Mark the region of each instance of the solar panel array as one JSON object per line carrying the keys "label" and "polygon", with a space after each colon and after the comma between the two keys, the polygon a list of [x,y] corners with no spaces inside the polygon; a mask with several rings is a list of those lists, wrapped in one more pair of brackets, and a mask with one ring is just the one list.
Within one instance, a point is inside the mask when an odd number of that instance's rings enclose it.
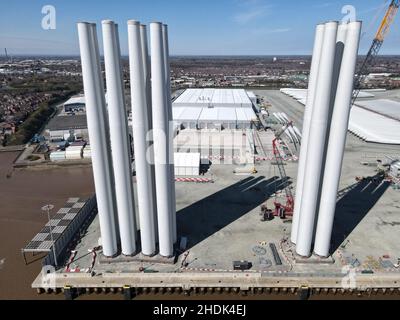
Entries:
{"label": "solar panel array", "polygon": [[50,221],[46,223],[45,227],[31,240],[23,250],[26,252],[47,252],[51,250],[53,243],[51,240],[50,229],[50,224],[54,242],[56,242],[61,236],[68,226],[77,215],[84,206],[88,199],[73,198],[69,198],[63,208],[59,209],[56,214],[51,217]]}

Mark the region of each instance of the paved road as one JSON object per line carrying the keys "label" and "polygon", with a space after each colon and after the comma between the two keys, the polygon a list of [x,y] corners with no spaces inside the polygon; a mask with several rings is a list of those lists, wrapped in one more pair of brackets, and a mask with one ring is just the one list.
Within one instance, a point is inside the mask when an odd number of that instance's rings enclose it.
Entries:
{"label": "paved road", "polygon": [[289,119],[293,121],[295,126],[297,126],[301,131],[303,118],[304,106],[292,98],[283,94],[278,90],[257,90],[256,94],[264,96],[266,100],[268,100],[272,105],[272,112],[282,112],[286,113]]}
{"label": "paved road", "polygon": [[[293,121],[295,126],[297,126],[301,131],[303,118],[304,106],[292,98],[283,94],[278,90],[257,90],[256,94],[264,96],[266,100],[270,101],[272,105],[272,112],[285,112],[289,118],[289,119]],[[399,147],[395,145],[389,145],[374,143],[367,143],[363,141],[349,132],[348,131],[346,147],[346,151],[355,151],[363,153],[368,156],[381,156],[385,154],[399,154]],[[376,94],[379,99],[390,97],[391,98],[396,97],[400,94],[397,90]]]}

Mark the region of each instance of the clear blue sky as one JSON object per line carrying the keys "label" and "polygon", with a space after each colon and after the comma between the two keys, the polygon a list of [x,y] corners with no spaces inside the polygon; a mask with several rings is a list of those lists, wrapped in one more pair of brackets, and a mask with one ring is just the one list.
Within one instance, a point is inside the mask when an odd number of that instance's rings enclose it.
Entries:
{"label": "clear blue sky", "polygon": [[[97,22],[99,32],[101,19],[112,19],[119,23],[122,53],[127,53],[126,20],[131,19],[139,20],[143,23],[154,21],[161,21],[169,25],[170,47],[171,54],[178,55],[266,55],[311,54],[315,25],[326,20],[341,20],[343,16],[341,10],[344,5],[351,4],[357,9],[357,19],[364,21],[364,33],[361,45],[361,53],[365,52],[369,46],[380,21],[388,4],[388,0],[354,0],[350,1],[328,0],[204,0],[111,0],[104,1],[84,0],[12,0],[2,5],[0,13],[0,49],[7,47],[11,54],[79,54],[76,26],[76,22],[81,21]],[[381,51],[384,54],[400,54],[400,12]],[[41,12],[43,5],[53,5],[56,10],[56,30],[44,30],[40,27],[43,16]]]}

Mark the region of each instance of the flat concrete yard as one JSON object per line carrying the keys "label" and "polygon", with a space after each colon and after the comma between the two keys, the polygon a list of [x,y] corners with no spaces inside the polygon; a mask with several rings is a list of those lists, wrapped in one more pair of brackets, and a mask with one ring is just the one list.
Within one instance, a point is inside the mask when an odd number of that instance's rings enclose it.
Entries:
{"label": "flat concrete yard", "polygon": [[[332,258],[315,263],[301,263],[295,259],[292,248],[286,240],[290,236],[291,222],[277,218],[264,222],[260,221],[260,205],[267,201],[269,208],[275,200],[285,201],[284,193],[280,192],[286,182],[294,188],[297,171],[297,163],[292,161],[286,162],[285,169],[290,180],[285,182],[279,178],[278,168],[270,161],[256,162],[257,173],[250,175],[237,175],[233,173],[237,165],[211,165],[210,170],[205,176],[213,179],[215,183],[200,183],[176,182],[178,237],[187,236],[188,244],[186,251],[179,254],[175,264],[163,264],[150,262],[102,263],[97,259],[93,270],[97,277],[85,273],[90,266],[92,257],[87,250],[98,245],[99,231],[97,217],[92,223],[75,249],[79,252],[70,268],[80,268],[80,274],[65,273],[59,277],[60,285],[68,284],[82,287],[131,285],[136,286],[204,286],[260,286],[277,286],[298,287],[304,284],[317,287],[341,287],[340,277],[344,277],[350,265],[360,279],[356,286],[385,287],[399,288],[400,272],[398,261],[400,253],[400,192],[391,188],[388,182],[375,183],[366,179],[357,183],[356,177],[371,177],[376,175],[376,166],[365,166],[360,163],[366,159],[383,158],[383,154],[399,154],[400,147],[366,143],[349,134],[347,143],[340,188],[347,189],[338,200],[332,245]],[[256,94],[263,96],[272,103],[274,111],[285,112],[300,129],[304,106],[276,90],[255,90]],[[232,271],[233,260],[249,260],[253,267],[248,271]],[[277,265],[270,248],[270,243],[275,244],[283,265]],[[262,136],[267,132],[259,132],[260,138],[255,142],[269,140]],[[147,274],[140,272],[139,268],[159,273]],[[40,276],[32,286],[40,288]],[[360,274],[366,270],[374,274]],[[271,146],[262,146],[270,151]]]}

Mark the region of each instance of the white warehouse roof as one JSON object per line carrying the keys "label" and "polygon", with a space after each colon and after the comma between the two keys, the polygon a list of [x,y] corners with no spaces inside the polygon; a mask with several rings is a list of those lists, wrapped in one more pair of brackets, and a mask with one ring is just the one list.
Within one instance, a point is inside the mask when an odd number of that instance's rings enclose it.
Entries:
{"label": "white warehouse roof", "polygon": [[219,121],[219,112],[220,108],[203,108],[200,110],[202,110],[198,120],[212,120]]}
{"label": "white warehouse roof", "polygon": [[248,109],[247,108],[243,109],[243,110],[246,116],[247,120],[251,121],[253,120],[257,120],[257,117],[252,109]]}
{"label": "white warehouse roof", "polygon": [[[387,117],[400,118],[400,103],[385,99],[379,99],[377,100],[363,101],[357,100],[356,105],[351,108],[349,124],[348,130],[365,141],[387,144],[400,144],[400,121],[394,120]],[[281,92],[290,96],[297,100],[301,103],[305,105],[307,90],[303,89],[296,89],[286,88],[281,90]],[[374,96],[369,92],[374,92],[378,90],[369,90],[358,97]],[[358,105],[362,106],[363,108],[356,106]]]}
{"label": "white warehouse roof", "polygon": [[[306,104],[307,94],[307,89],[287,88],[283,88],[279,90],[285,94],[297,100],[302,104],[304,105]],[[374,97],[374,94],[364,91],[360,91],[358,95],[358,98],[370,98]]]}
{"label": "white warehouse roof", "polygon": [[252,108],[234,108],[222,107],[212,108],[204,107],[206,108],[190,107],[173,107],[173,120],[178,124],[182,124],[186,127],[193,128],[197,127],[206,128],[200,123],[208,123],[207,127],[211,129],[210,123],[222,125],[226,128],[227,124],[232,129],[234,129],[238,123],[245,123],[247,128],[251,126],[251,122],[257,118]]}
{"label": "white warehouse roof", "polygon": [[64,104],[65,105],[72,105],[81,104],[85,104],[85,97],[84,95],[80,95],[78,96],[74,96],[68,99]]}
{"label": "white warehouse roof", "polygon": [[180,118],[180,116],[186,108],[184,107],[175,107],[172,109],[173,113],[173,119],[175,120]]}
{"label": "white warehouse roof", "polygon": [[[86,102],[84,94],[80,95],[73,96],[70,98],[65,102],[64,101],[64,105],[70,105],[81,104],[85,104]],[[107,97],[107,93],[105,93],[105,98],[106,104],[108,100]]]}
{"label": "white warehouse roof", "polygon": [[176,98],[173,104],[176,107],[180,106],[189,107],[205,107],[209,106],[218,107],[239,107],[252,108],[252,102],[249,97],[247,93],[244,89],[224,89],[206,88],[202,89],[196,88],[191,88],[185,90],[180,96]]}
{"label": "white warehouse roof", "polygon": [[371,142],[383,143],[388,144],[400,144],[400,121],[394,120],[386,117],[355,106],[353,106],[351,111],[349,125],[349,130],[353,133],[366,141]]}
{"label": "white warehouse roof", "polygon": [[218,114],[220,122],[221,121],[233,121],[235,122],[237,118],[235,109],[233,108],[218,108],[219,110],[219,114]]}
{"label": "white warehouse roof", "polygon": [[178,117],[173,119],[174,120],[185,120],[183,121],[193,120],[197,121],[202,111],[203,110],[201,108],[189,107],[186,108],[181,108],[183,109],[179,116]]}
{"label": "white warehouse roof", "polygon": [[379,99],[377,100],[372,100],[360,102],[357,101],[356,105],[366,108],[370,110],[378,113],[384,115],[400,120],[400,103],[392,100],[386,99]]}
{"label": "white warehouse roof", "polygon": [[186,128],[215,129],[215,128],[234,129],[238,127],[242,129],[251,127],[251,121],[257,119],[257,117],[253,110],[253,104],[249,97],[254,98],[255,95],[247,92],[243,89],[223,89],[205,88],[203,89],[196,88],[192,89],[186,89],[173,103],[173,118],[176,123],[181,125]]}

